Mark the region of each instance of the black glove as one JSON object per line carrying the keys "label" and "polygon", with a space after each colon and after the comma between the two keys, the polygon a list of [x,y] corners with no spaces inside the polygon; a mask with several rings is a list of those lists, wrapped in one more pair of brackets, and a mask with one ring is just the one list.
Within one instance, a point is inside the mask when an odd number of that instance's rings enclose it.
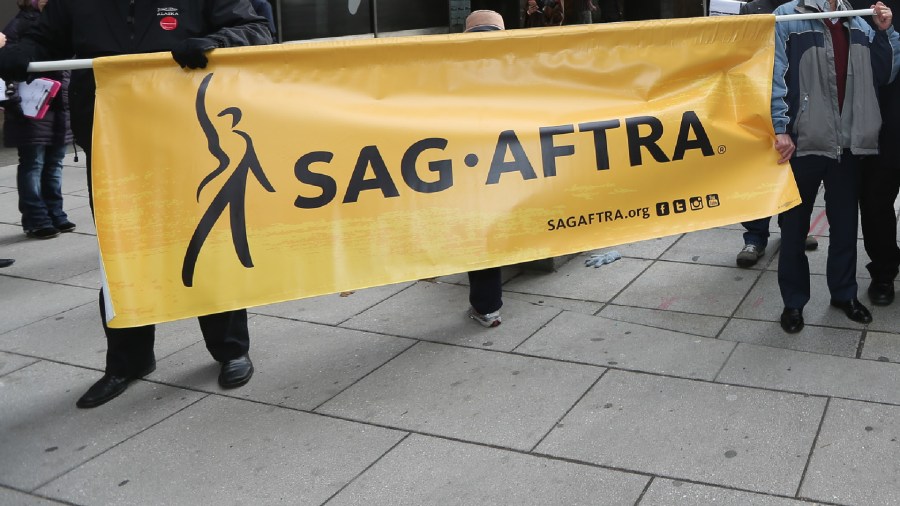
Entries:
{"label": "black glove", "polygon": [[6,47],[0,50],[0,78],[7,82],[13,82],[26,81],[28,77],[27,68],[31,61],[29,57],[22,52],[17,46]]}
{"label": "black glove", "polygon": [[180,42],[171,52],[174,59],[182,68],[188,67],[192,69],[201,68],[205,68],[208,62],[206,52],[218,47],[215,41],[207,38],[188,38]]}

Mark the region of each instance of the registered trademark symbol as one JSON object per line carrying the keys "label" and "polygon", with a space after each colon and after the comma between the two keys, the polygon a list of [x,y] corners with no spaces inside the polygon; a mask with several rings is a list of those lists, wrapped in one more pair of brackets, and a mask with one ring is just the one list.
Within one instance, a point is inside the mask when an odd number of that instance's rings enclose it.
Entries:
{"label": "registered trademark symbol", "polygon": [[718,148],[718,153],[721,154],[725,154],[727,150],[725,145],[719,145]]}

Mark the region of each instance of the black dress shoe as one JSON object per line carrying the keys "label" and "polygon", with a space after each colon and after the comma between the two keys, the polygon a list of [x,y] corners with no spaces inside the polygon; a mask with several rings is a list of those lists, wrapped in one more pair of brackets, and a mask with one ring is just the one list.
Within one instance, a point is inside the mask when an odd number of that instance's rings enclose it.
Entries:
{"label": "black dress shoe", "polygon": [[141,378],[151,373],[155,370],[156,365],[155,361],[147,369],[134,376],[117,376],[109,374],[104,374],[104,376],[89,388],[87,392],[76,402],[76,407],[85,409],[99,406],[113,399],[126,390],[128,386],[133,380]]}
{"label": "black dress shoe", "polygon": [[804,326],[804,321],[801,309],[791,308],[785,308],[782,313],[780,320],[781,327],[786,332],[791,334],[800,332]]}
{"label": "black dress shoe", "polygon": [[865,324],[872,323],[872,317],[868,309],[864,306],[855,298],[847,301],[843,301],[831,300],[831,305],[844,311],[846,315],[850,320]]}
{"label": "black dress shoe", "polygon": [[0,268],[3,268],[11,266],[16,261],[13,259],[0,259]]}
{"label": "black dress shoe", "polygon": [[31,230],[26,232],[26,236],[30,238],[41,239],[49,239],[54,238],[60,235],[60,231],[54,227],[51,226],[35,230]]}
{"label": "black dress shoe", "polygon": [[68,233],[74,231],[77,225],[69,221],[66,221],[59,224],[55,224],[54,227],[61,233]]}
{"label": "black dress shoe", "polygon": [[219,385],[224,388],[236,388],[244,385],[250,380],[254,372],[254,368],[249,356],[246,354],[235,359],[225,361],[222,365],[218,380]]}
{"label": "black dress shoe", "polygon": [[893,302],[895,295],[894,285],[893,281],[882,282],[873,280],[868,289],[868,295],[873,305],[880,306],[885,306],[889,305]]}

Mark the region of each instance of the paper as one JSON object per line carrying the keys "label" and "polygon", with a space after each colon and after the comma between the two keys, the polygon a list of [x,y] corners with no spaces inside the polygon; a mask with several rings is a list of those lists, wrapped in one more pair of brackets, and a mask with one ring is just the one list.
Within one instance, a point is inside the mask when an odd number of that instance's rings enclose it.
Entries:
{"label": "paper", "polygon": [[35,79],[30,83],[22,82],[17,84],[17,92],[21,99],[21,108],[24,115],[28,117],[40,119],[46,111],[50,100],[55,96],[60,85],[59,81],[43,78]]}
{"label": "paper", "polygon": [[711,0],[709,12],[709,16],[732,15],[740,14],[740,8],[745,2],[733,0]]}

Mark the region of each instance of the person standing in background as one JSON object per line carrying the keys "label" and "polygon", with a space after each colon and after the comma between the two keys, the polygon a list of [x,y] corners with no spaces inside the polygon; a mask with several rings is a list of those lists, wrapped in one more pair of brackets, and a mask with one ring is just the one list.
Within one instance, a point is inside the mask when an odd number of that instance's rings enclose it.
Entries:
{"label": "person standing in background", "polygon": [[[17,185],[22,227],[28,237],[39,239],[48,239],[56,237],[62,232],[72,232],[76,228],[63,209],[62,180],[63,160],[66,153],[66,147],[73,139],[69,124],[68,84],[70,72],[50,72],[35,75],[58,81],[62,85],[57,95],[51,100],[49,109],[43,118],[35,119],[24,116],[19,106],[20,100],[15,82],[7,82],[7,92],[9,99],[4,105],[3,146],[17,148],[19,161],[17,169]],[[17,43],[22,35],[37,24],[40,14],[49,0],[17,0],[19,12],[3,31],[10,45]]]}

